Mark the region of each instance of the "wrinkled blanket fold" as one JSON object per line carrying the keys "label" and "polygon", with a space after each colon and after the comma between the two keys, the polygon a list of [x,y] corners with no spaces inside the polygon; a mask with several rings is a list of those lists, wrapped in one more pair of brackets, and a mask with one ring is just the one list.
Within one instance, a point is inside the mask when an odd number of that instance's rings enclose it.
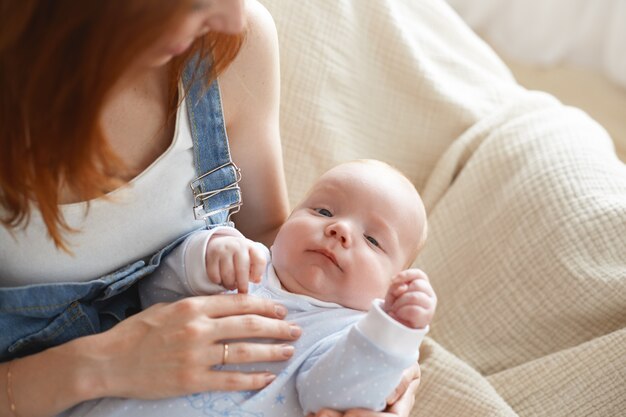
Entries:
{"label": "wrinkled blanket fold", "polygon": [[[564,107],[547,96],[529,94],[528,99],[480,122],[453,143],[434,170],[424,193],[429,205],[431,231],[428,243],[418,262],[429,274],[441,300],[430,336],[486,378],[498,395],[490,401],[501,399],[520,415],[566,416],[583,415],[620,415],[626,404],[626,345],[624,341],[626,316],[626,166],[615,157],[610,139],[598,125],[576,109]],[[423,405],[430,404],[427,393],[422,392]],[[475,415],[493,415],[488,407]],[[418,406],[414,415],[435,415],[422,412]],[[497,415],[507,415],[508,410],[502,408]],[[466,398],[470,405],[476,392]],[[428,409],[439,416],[438,408]],[[467,412],[448,415],[474,415]]]}

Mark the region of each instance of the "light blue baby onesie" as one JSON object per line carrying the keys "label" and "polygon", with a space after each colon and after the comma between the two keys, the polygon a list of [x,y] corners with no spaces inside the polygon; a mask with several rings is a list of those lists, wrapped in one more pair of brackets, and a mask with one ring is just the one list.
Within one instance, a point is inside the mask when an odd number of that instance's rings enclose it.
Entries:
{"label": "light blue baby onesie", "polygon": [[[414,330],[402,325],[388,316],[381,308],[382,300],[375,300],[369,312],[365,313],[283,290],[270,262],[260,285],[250,284],[250,294],[277,301],[288,309],[287,321],[295,323],[303,329],[302,337],[294,343],[296,353],[289,361],[221,366],[216,368],[227,370],[270,372],[278,376],[270,385],[260,391],[200,393],[183,397],[154,401],[106,398],[81,404],[66,412],[64,416],[114,417],[146,415],[158,417],[226,417],[267,417],[274,416],[297,417],[325,408],[341,410],[356,408],[383,409],[387,397],[399,383],[403,371],[417,360],[419,346],[428,329]],[[180,298],[181,294],[195,295],[194,286],[184,276],[184,257],[186,248],[184,244],[170,255],[162,267],[141,288],[143,301],[149,304]],[[219,228],[197,232],[209,235],[214,233],[237,234],[234,228]],[[263,246],[268,258],[270,252]]]}

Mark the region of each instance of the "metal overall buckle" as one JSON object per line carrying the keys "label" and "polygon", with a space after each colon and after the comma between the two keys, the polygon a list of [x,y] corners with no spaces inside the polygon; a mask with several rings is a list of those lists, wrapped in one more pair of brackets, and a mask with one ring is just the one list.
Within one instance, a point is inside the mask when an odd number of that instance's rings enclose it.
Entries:
{"label": "metal overall buckle", "polygon": [[[194,208],[193,206],[194,218],[197,220],[203,220],[210,226],[208,218],[222,211],[226,210],[230,211],[226,220],[230,222],[230,217],[239,211],[242,204],[241,192],[239,184],[242,177],[240,169],[231,161],[209,171],[193,180],[189,184],[194,197]],[[218,189],[201,192],[199,186],[202,179],[228,166],[232,166],[235,172],[235,182]],[[204,202],[222,192],[233,190],[237,192],[238,198],[236,202],[232,203],[225,207],[218,208],[210,211],[205,211],[204,206]]]}

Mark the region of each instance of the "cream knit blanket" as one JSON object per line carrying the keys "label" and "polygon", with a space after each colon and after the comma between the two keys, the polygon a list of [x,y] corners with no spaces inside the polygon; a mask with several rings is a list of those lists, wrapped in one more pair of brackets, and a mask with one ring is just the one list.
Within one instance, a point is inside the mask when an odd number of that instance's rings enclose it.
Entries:
{"label": "cream knit blanket", "polygon": [[423,381],[411,416],[618,416],[626,411],[626,166],[616,158],[610,138],[598,124],[578,109],[565,107],[548,94],[528,91],[517,85],[503,63],[442,0],[320,0],[308,1],[262,0],[276,20],[281,50],[282,88],[281,127],[290,200],[295,203],[318,174],[341,161],[364,157],[385,160],[408,174],[422,194],[429,212],[430,230],[428,242],[415,264],[427,271],[439,296],[439,306],[430,335],[421,352]]}

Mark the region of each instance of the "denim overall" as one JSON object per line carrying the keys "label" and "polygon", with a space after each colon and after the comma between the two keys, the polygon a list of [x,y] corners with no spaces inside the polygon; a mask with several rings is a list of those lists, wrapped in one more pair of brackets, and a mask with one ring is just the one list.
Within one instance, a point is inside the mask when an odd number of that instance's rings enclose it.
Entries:
{"label": "denim overall", "polygon": [[[106,331],[124,319],[140,310],[137,285],[138,280],[154,271],[164,257],[184,239],[187,234],[170,243],[155,253],[108,274],[86,282],[43,284],[11,288],[0,288],[0,362],[35,353],[79,337]],[[185,70],[183,79],[187,92],[186,102],[193,142],[194,161],[197,177],[189,184],[194,197],[193,213],[196,219],[204,219],[208,228],[226,224],[231,225],[230,216],[236,212],[241,204],[241,195],[238,183],[241,177],[239,170],[231,160],[222,111],[219,87],[216,80],[207,88],[204,82],[193,79],[195,63],[191,62]]]}

